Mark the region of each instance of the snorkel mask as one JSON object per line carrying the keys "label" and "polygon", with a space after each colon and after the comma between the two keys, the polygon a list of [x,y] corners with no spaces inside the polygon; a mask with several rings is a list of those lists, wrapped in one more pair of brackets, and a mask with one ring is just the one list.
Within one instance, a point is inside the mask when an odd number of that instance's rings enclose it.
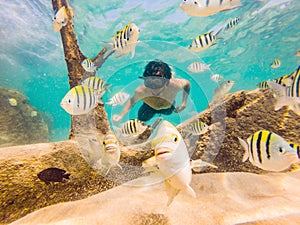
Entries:
{"label": "snorkel mask", "polygon": [[144,85],[148,88],[153,89],[157,89],[161,88],[167,84],[169,80],[170,79],[164,78],[166,77],[156,76],[150,76],[144,77],[140,76],[138,77],[144,80]]}

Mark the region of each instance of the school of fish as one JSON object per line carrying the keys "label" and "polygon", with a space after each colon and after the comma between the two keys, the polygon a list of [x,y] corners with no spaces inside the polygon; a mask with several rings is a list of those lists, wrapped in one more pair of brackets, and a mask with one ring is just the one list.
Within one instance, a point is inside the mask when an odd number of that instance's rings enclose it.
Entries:
{"label": "school of fish", "polygon": [[[214,165],[204,162],[200,159],[194,161],[190,159],[184,139],[175,126],[164,119],[155,131],[155,135],[150,140],[154,155],[143,163],[144,168],[164,180],[168,199],[167,206],[171,204],[178,193],[183,191],[195,198],[196,194],[190,185],[192,178],[192,169],[207,166],[215,167]],[[272,131],[264,130],[259,130],[248,137],[246,141],[237,136],[240,147],[245,151],[241,163],[249,162],[262,170],[277,172],[288,170],[293,164],[299,163],[300,153],[300,143],[289,143],[282,137]],[[87,114],[99,104],[110,105],[114,107],[122,105],[128,101],[130,94],[121,90],[117,91],[105,104],[101,98],[111,85],[94,74],[98,69],[92,59],[86,57],[81,63],[83,70],[94,75],[85,79],[79,85],[72,88],[62,99],[60,105],[68,113],[75,116]],[[114,126],[114,132],[110,131],[104,138],[102,143],[100,164],[106,169],[106,176],[113,167],[121,169],[120,160],[121,155],[119,137],[136,137],[142,134],[150,126],[137,119],[130,119],[118,127]],[[263,89],[270,88],[276,101],[274,108],[276,111],[286,106],[300,116],[300,67],[290,74],[285,74],[278,78],[262,81],[256,87]],[[199,17],[212,16],[223,11],[234,9],[243,6],[239,0],[182,0],[179,7],[189,15]],[[135,49],[139,42],[140,27],[133,23],[129,23],[111,37],[111,42],[99,42],[104,46],[109,47],[116,57],[121,57],[130,53],[132,59],[135,55]],[[194,53],[202,52],[216,44],[222,33],[229,32],[240,23],[242,17],[238,16],[214,27],[205,33],[197,34],[187,48]],[[219,104],[235,84],[234,80],[225,80],[216,87],[213,94],[211,104]],[[53,28],[55,32],[66,26],[70,19],[64,5],[54,13]],[[195,119],[184,128],[191,135],[202,135],[208,132],[210,126],[199,119]],[[211,64],[206,64],[195,60],[186,67],[187,71],[197,75],[211,69]],[[253,16],[258,14],[270,8],[287,4],[290,0],[270,0],[261,8],[253,12]],[[225,79],[221,74],[214,74],[210,78],[214,82],[218,83]],[[278,69],[281,65],[281,59],[274,59],[270,66]],[[9,103],[12,107],[17,105],[17,101],[9,98]],[[300,50],[296,50],[295,56],[300,56]],[[72,16],[74,16],[73,11],[69,8]]]}

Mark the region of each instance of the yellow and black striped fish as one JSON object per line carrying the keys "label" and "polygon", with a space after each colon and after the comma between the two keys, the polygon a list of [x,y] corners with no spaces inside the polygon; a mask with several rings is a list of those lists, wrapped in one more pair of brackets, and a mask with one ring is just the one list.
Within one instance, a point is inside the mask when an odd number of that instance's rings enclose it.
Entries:
{"label": "yellow and black striped fish", "polygon": [[85,71],[90,72],[95,72],[97,68],[94,63],[93,63],[91,59],[87,58],[84,60],[83,60],[81,64],[82,66],[85,70]]}
{"label": "yellow and black striped fish", "polygon": [[116,35],[115,35],[111,38],[112,42],[111,43],[101,42],[99,43],[101,43],[108,46],[109,48],[110,46],[113,51],[115,51],[115,57],[119,57],[130,52],[131,52],[131,58],[133,58],[135,54],[135,48],[138,42],[138,38],[140,30],[134,23],[128,23],[122,30],[118,31]]}
{"label": "yellow and black striped fish", "polygon": [[281,66],[281,62],[280,59],[275,59],[271,64],[270,66],[273,68],[279,68]]}
{"label": "yellow and black striped fish", "polygon": [[241,17],[236,17],[232,19],[226,24],[226,25],[224,29],[225,31],[230,29],[237,25],[240,21]]}
{"label": "yellow and black striped fish", "polygon": [[137,119],[131,119],[122,124],[120,128],[115,128],[117,135],[130,136],[135,136],[143,133],[149,126],[143,122]]}
{"label": "yellow and black striped fish", "polygon": [[190,124],[190,130],[193,136],[194,135],[198,135],[206,133],[208,130],[208,126],[207,124],[203,122],[198,118],[198,119]]}
{"label": "yellow and black striped fish", "polygon": [[215,34],[212,33],[214,32],[210,32],[208,33],[202,34],[196,37],[192,42],[189,47],[190,50],[194,52],[200,52],[215,44],[216,44],[216,38],[217,38]]}
{"label": "yellow and black striped fish", "polygon": [[296,150],[297,152],[298,158],[300,158],[300,144],[296,144],[289,142],[288,142],[290,146]]}
{"label": "yellow and black striped fish", "polygon": [[265,130],[260,130],[249,137],[246,142],[239,138],[240,144],[245,148],[245,153],[243,159],[243,163],[248,159],[254,165],[264,170],[271,171],[282,171],[288,169],[291,165],[299,160],[296,150],[291,147],[282,137],[272,132]]}
{"label": "yellow and black striped fish", "polygon": [[106,90],[108,90],[108,88],[112,85],[110,84],[106,84],[106,82],[100,78],[98,77],[93,76],[91,77],[90,77],[86,79],[82,82],[82,85],[86,86],[93,89],[98,92],[101,93],[102,93]]}
{"label": "yellow and black striped fish", "polygon": [[83,86],[79,85],[72,88],[65,96],[62,100],[60,104],[63,109],[68,113],[72,115],[80,115],[88,113],[90,111],[96,107],[97,102],[101,103],[101,102],[98,98],[97,92],[96,92],[92,89],[85,86]]}
{"label": "yellow and black striped fish", "polygon": [[292,85],[288,87],[285,87],[274,82],[270,81],[268,81],[268,85],[274,93],[276,100],[275,107],[275,111],[281,110],[280,109],[284,106],[288,106],[290,110],[292,110],[298,115],[300,115],[300,103],[299,99],[300,95],[300,78],[299,67],[295,74],[293,73],[295,76],[293,80]]}
{"label": "yellow and black striped fish", "polygon": [[[284,86],[288,87],[292,85],[293,81],[293,76],[295,72],[291,74],[287,74],[280,77],[276,79],[271,80],[274,81],[274,82],[283,86]],[[265,81],[258,83],[257,87],[262,89],[266,89],[269,88],[268,85],[268,81]]]}

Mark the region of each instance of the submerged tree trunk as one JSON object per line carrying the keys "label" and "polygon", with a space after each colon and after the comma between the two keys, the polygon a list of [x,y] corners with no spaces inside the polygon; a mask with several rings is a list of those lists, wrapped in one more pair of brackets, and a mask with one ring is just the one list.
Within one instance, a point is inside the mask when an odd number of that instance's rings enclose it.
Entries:
{"label": "submerged tree trunk", "polygon": [[[81,51],[78,45],[76,35],[74,31],[73,17],[74,15],[72,8],[68,4],[68,0],[52,0],[53,11],[56,11],[65,6],[68,19],[67,24],[61,28],[60,32],[62,40],[65,58],[66,63],[67,65],[70,89],[76,86],[81,84],[82,80],[86,78],[91,76],[95,76],[96,71],[100,68],[105,61],[113,52],[111,52],[105,56],[104,56],[107,50],[104,48],[98,53],[96,57],[92,58],[92,60],[97,68],[95,72],[86,72],[81,65],[82,61],[87,58]],[[102,134],[106,134],[109,129],[109,125],[106,113],[104,109],[104,105],[98,105],[93,112],[86,115],[80,116],[72,116],[71,130],[69,138],[73,140],[76,128],[90,126],[86,124],[91,124],[95,125],[98,133]]]}

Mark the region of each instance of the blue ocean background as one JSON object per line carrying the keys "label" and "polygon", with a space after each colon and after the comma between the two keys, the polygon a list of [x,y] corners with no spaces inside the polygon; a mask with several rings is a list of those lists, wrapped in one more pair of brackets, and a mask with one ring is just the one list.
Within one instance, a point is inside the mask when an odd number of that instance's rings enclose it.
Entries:
{"label": "blue ocean background", "polygon": [[[291,0],[287,5],[271,8],[253,17],[252,12],[262,7],[266,2],[250,0],[241,0],[243,6],[233,10],[223,12],[207,17],[193,17],[187,14],[179,8],[180,0],[115,0],[89,1],[69,0],[69,5],[74,9],[74,28],[77,35],[77,40],[83,54],[88,57],[94,57],[104,47],[98,42],[103,41],[110,41],[111,36],[130,22],[134,22],[141,30],[139,37],[140,43],[136,48],[135,57],[131,59],[129,55],[117,58],[112,55],[97,72],[96,76],[100,77],[112,85],[109,92],[105,93],[103,98],[105,102],[119,91],[125,91],[132,94],[135,88],[143,82],[137,78],[143,73],[144,66],[151,60],[158,59],[165,61],[172,67],[176,77],[188,79],[192,85],[187,107],[182,113],[164,117],[176,124],[206,109],[213,95],[214,88],[218,85],[209,78],[213,74],[220,74],[228,80],[234,80],[235,84],[231,92],[255,89],[258,82],[279,77],[285,74],[289,74],[296,70],[300,63],[300,57],[295,56],[296,51],[300,48],[300,0]],[[51,131],[51,141],[60,141],[68,138],[70,126],[70,116],[60,107],[59,103],[69,89],[67,71],[60,34],[53,31],[52,26],[52,19],[53,13],[51,0],[1,0],[0,29],[1,34],[0,43],[0,86],[21,90],[29,99],[31,104],[44,114]],[[241,16],[241,21],[236,27],[222,35],[222,39],[217,39],[217,44],[202,52],[196,53],[189,51],[187,47],[196,36],[205,33],[217,24],[224,23],[237,16]],[[210,65],[211,70],[200,74],[192,74],[187,70],[187,66],[194,61],[200,61]],[[105,105],[109,118],[122,110],[123,106],[113,107]],[[139,104],[134,107],[123,121],[137,116]],[[276,70],[269,66],[275,58],[281,59],[281,67]],[[176,101],[179,105],[182,95],[178,95]]]}

